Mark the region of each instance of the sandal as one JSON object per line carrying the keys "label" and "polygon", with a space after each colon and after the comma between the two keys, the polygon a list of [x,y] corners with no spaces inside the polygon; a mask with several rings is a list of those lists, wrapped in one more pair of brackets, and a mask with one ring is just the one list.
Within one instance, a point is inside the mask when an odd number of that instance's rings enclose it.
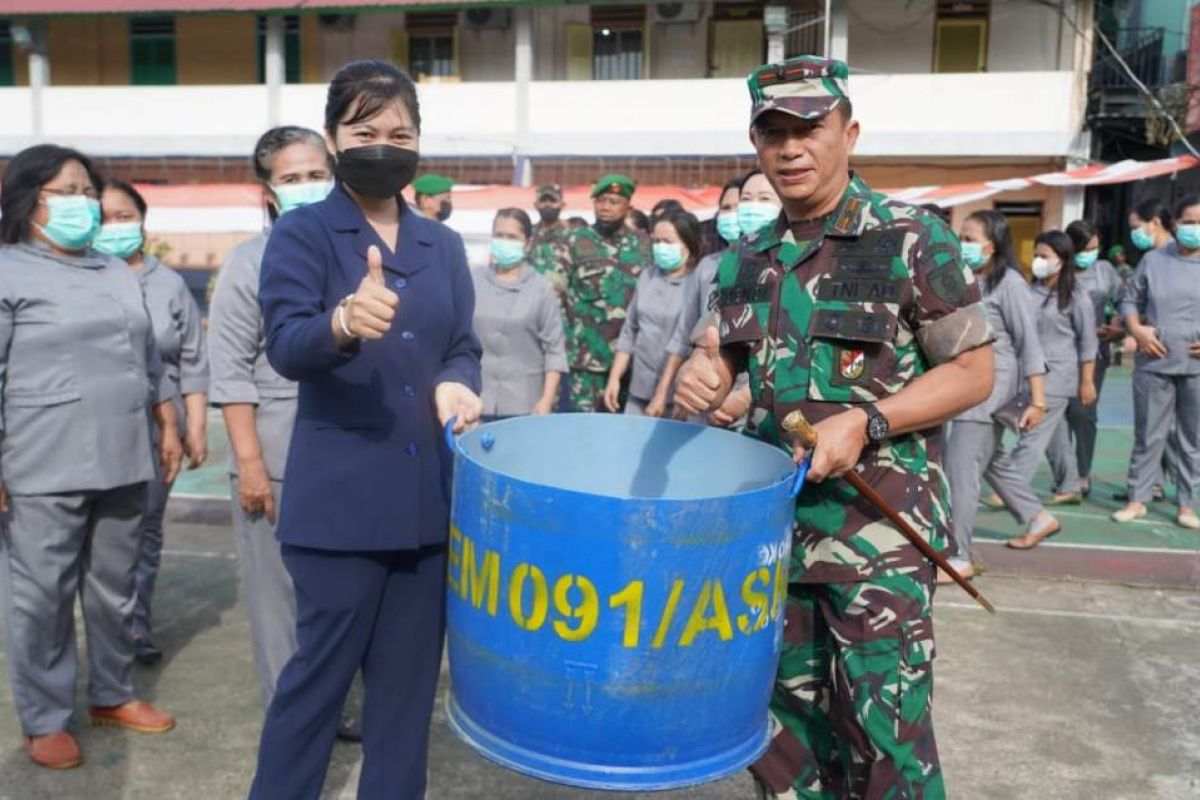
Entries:
{"label": "sandal", "polygon": [[1007,507],[1003,499],[998,494],[994,492],[988,496],[981,498],[982,504],[988,508],[994,510],[1003,510]]}
{"label": "sandal", "polygon": [[1047,505],[1057,506],[1074,505],[1080,505],[1083,501],[1082,494],[1073,492],[1066,492],[1064,493],[1057,493],[1048,501]]}
{"label": "sandal", "polygon": [[1176,524],[1181,527],[1192,530],[1200,530],[1200,520],[1195,509],[1189,508],[1181,508],[1176,519]]}
{"label": "sandal", "polygon": [[[946,572],[939,567],[937,570],[936,583],[939,585],[946,585],[955,583],[954,579]],[[973,564],[969,564],[965,568],[957,570],[959,574],[965,579],[970,580],[977,574]]]}
{"label": "sandal", "polygon": [[1148,511],[1144,503],[1140,503],[1131,502],[1123,508],[1112,513],[1111,518],[1113,521],[1124,524],[1147,516]]}
{"label": "sandal", "polygon": [[1049,514],[1039,515],[1040,523],[1037,517],[1030,525],[1026,532],[1020,536],[1016,537],[1005,542],[1006,546],[1013,549],[1024,550],[1032,549],[1046,539],[1061,531],[1061,524],[1058,519]]}

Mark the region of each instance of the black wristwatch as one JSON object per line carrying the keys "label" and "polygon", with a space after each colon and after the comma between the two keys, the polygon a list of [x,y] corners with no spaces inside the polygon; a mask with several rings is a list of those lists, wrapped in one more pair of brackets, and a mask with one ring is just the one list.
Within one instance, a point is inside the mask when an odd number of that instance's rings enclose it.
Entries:
{"label": "black wristwatch", "polygon": [[863,407],[867,415],[866,435],[869,443],[874,444],[880,444],[888,438],[890,426],[888,420],[877,408],[873,403],[867,403]]}

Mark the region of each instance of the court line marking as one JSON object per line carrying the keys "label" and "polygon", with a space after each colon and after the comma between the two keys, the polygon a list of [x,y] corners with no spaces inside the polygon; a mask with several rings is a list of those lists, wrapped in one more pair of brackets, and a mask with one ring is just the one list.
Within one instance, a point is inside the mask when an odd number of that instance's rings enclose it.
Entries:
{"label": "court line marking", "polygon": [[161,551],[162,556],[184,557],[237,560],[237,553],[225,553],[213,551],[198,551],[167,549]]}
{"label": "court line marking", "polygon": [[[1109,621],[1172,628],[1200,629],[1200,620],[1191,620],[1174,618],[1140,617],[1125,615],[1113,615],[1096,612],[1028,608],[1018,608],[1003,606],[996,606],[997,614],[1008,614]],[[959,610],[984,612],[983,608],[976,604],[939,601],[935,599],[933,604],[935,611],[938,607]]]}

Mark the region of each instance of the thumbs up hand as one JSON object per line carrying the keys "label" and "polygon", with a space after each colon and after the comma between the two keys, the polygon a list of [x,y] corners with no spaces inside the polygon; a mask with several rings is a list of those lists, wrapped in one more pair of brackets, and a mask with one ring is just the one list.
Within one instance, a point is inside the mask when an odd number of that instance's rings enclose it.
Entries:
{"label": "thumbs up hand", "polygon": [[400,298],[395,292],[387,288],[384,279],[381,254],[378,248],[372,244],[367,253],[367,271],[356,291],[344,305],[342,311],[346,328],[356,337],[366,340],[379,340],[390,329],[395,318]]}
{"label": "thumbs up hand", "polygon": [[731,387],[732,377],[720,354],[720,344],[719,333],[715,327],[710,327],[705,330],[702,346],[696,347],[688,361],[681,367],[676,386],[675,406],[693,415],[708,413],[722,404]]}

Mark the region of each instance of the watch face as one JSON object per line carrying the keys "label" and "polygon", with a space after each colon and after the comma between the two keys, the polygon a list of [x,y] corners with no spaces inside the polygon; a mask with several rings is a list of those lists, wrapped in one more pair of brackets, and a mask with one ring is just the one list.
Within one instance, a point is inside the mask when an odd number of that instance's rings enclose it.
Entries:
{"label": "watch face", "polygon": [[887,419],[881,416],[874,416],[869,420],[868,427],[868,435],[871,440],[876,442],[881,441],[887,437],[889,427]]}

